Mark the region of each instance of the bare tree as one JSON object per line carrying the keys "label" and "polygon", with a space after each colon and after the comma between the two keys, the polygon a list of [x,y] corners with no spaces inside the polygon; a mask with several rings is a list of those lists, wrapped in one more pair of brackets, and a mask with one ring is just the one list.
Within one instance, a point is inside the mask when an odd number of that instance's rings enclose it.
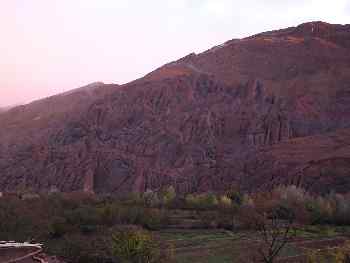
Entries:
{"label": "bare tree", "polygon": [[294,217],[291,215],[287,220],[283,220],[279,219],[276,211],[272,211],[274,212],[260,214],[256,221],[256,225],[258,233],[259,245],[257,251],[259,255],[259,260],[265,263],[274,263],[278,256],[282,250],[292,239],[295,235],[294,221]]}

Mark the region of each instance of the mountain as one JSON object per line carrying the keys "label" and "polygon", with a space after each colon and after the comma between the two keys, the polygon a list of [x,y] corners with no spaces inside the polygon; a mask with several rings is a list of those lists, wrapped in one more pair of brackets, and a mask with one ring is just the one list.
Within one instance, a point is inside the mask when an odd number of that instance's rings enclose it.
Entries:
{"label": "mountain", "polygon": [[11,109],[12,108],[16,107],[18,105],[11,105],[13,106],[8,106],[0,107],[0,114],[5,112]]}
{"label": "mountain", "polygon": [[233,184],[238,185],[246,191],[269,188],[278,184],[298,184],[312,191],[324,193],[333,190],[344,193],[350,185],[350,109],[350,25],[334,25],[321,22],[312,22],[290,28],[262,33],[243,39],[234,39],[199,54],[192,54],[163,66],[142,78],[121,86],[99,84],[95,87],[59,95],[15,108],[0,115],[0,190],[13,189],[21,185],[44,189],[55,186],[64,191],[80,190],[117,193],[157,189],[163,185],[172,184],[181,192],[192,192],[212,190],[223,190]]}

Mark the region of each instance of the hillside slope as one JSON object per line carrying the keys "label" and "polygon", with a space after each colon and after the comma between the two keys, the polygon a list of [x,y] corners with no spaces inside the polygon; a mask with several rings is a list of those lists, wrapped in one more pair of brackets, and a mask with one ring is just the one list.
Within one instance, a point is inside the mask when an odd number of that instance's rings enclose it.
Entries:
{"label": "hillside slope", "polygon": [[[297,27],[263,33],[248,38],[232,40],[198,55],[192,54],[162,67],[140,79],[124,85],[103,87],[103,92],[94,96],[77,96],[74,92],[69,98],[53,97],[50,102],[41,101],[14,109],[0,116],[0,189],[12,189],[22,185],[47,190],[54,185],[65,191],[85,189],[100,192],[111,192],[142,191],[172,183],[179,191],[186,192],[223,189],[234,183],[247,190],[270,187],[279,183],[297,183],[319,192],[325,192],[333,188],[338,191],[345,191],[350,173],[350,55],[350,25],[333,25],[321,22],[311,22]],[[49,108],[44,117],[39,116],[46,107],[36,106],[43,103],[50,106],[58,103],[59,108]]]}

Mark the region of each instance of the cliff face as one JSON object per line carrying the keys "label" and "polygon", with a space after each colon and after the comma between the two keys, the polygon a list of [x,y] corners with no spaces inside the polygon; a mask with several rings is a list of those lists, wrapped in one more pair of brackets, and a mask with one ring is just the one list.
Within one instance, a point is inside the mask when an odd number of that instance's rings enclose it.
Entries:
{"label": "cliff face", "polygon": [[173,184],[181,192],[220,190],[234,183],[249,191],[281,183],[295,183],[319,192],[327,191],[331,188],[344,192],[349,185],[350,162],[350,26],[332,25],[320,22],[314,22],[291,28],[263,33],[243,39],[232,40],[198,55],[192,54],[162,67],[140,79],[122,86],[104,85],[97,89],[84,89],[64,96],[60,95],[15,109],[0,115],[0,189],[10,189],[22,185],[45,189],[56,186],[65,191],[84,189],[88,191],[105,192],[142,191],[149,188],[157,188],[166,184]]}

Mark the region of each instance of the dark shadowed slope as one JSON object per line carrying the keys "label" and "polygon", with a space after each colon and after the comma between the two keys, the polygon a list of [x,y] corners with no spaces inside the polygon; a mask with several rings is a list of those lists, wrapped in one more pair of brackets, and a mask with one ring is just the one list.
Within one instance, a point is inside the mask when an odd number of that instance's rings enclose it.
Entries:
{"label": "dark shadowed slope", "polygon": [[232,40],[198,55],[192,54],[158,69],[143,78],[122,86],[103,86],[98,89],[57,96],[14,109],[0,116],[0,188],[11,189],[19,185],[25,185],[45,189],[55,185],[66,191],[83,189],[101,192],[119,192],[159,187],[165,184],[174,184],[181,191],[220,190],[234,182],[249,190],[280,183],[297,183],[316,191],[328,191],[331,186],[342,192],[348,185],[350,145],[350,26],[334,25],[318,22],[314,22],[282,30],[263,33],[244,39]]}

